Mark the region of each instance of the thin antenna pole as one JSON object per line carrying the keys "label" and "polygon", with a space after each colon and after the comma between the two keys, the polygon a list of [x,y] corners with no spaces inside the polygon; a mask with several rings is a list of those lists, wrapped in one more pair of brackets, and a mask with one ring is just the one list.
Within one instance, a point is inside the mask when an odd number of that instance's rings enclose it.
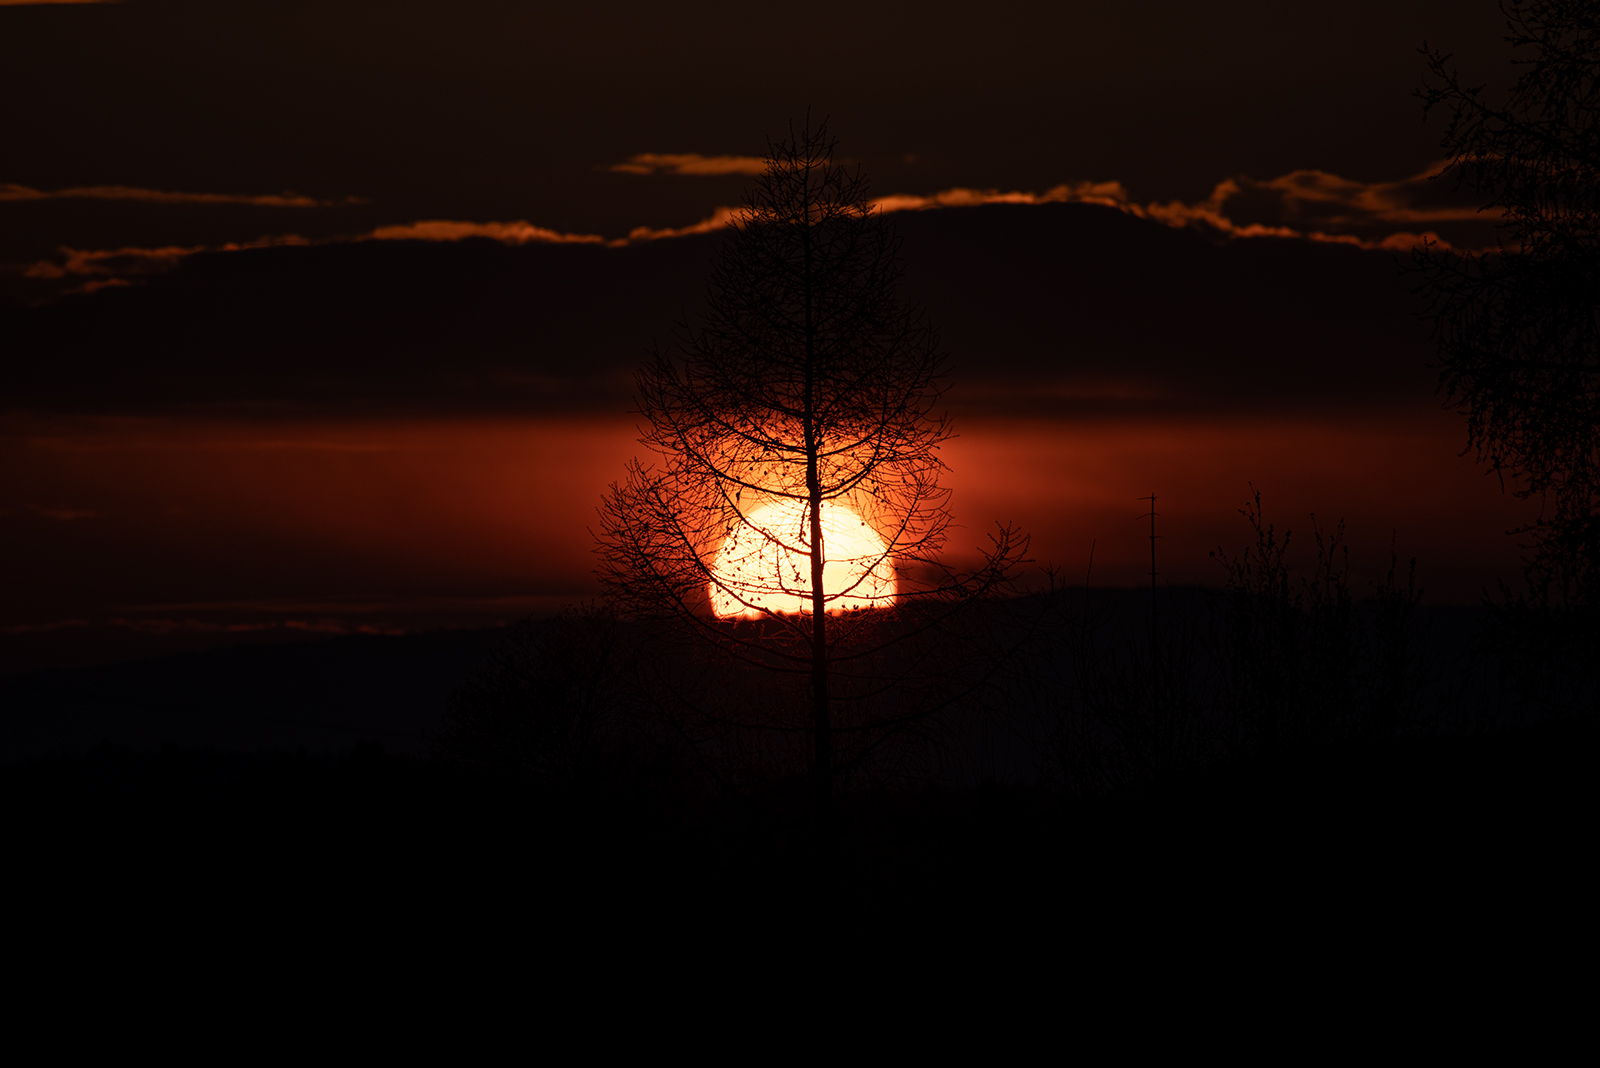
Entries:
{"label": "thin antenna pole", "polygon": [[1160,707],[1157,602],[1156,535],[1156,496],[1153,491],[1150,496],[1138,498],[1151,502],[1148,517],[1150,521],[1150,557],[1151,561],[1150,640],[1153,708],[1158,712]]}

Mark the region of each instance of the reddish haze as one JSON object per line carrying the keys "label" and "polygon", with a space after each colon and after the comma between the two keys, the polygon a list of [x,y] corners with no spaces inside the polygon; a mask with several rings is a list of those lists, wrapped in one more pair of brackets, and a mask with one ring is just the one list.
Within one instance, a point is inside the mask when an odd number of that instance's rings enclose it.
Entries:
{"label": "reddish haze", "polygon": [[[6,496],[0,506],[18,552],[7,554],[3,627],[14,631],[76,620],[196,620],[353,618],[382,629],[496,620],[580,598],[593,590],[590,529],[601,492],[638,450],[630,422],[620,419],[251,423],[168,420],[69,420],[8,426],[0,444]],[[1131,585],[1145,581],[1149,557],[1140,494],[1159,494],[1160,571],[1172,583],[1215,583],[1221,575],[1208,550],[1241,548],[1249,533],[1236,511],[1254,485],[1263,491],[1268,518],[1309,544],[1311,511],[1327,526],[1345,517],[1357,567],[1368,578],[1385,562],[1391,529],[1402,558],[1415,554],[1430,601],[1470,601],[1487,585],[1516,573],[1516,546],[1502,532],[1531,513],[1458,455],[1459,417],[1438,412],[1384,421],[1035,422],[966,420],[946,452],[958,523],[952,554],[969,551],[992,520],[1014,520],[1033,535],[1033,556],[1080,582],[1094,541],[1096,584]]]}
{"label": "reddish haze", "polygon": [[3,438],[7,522],[21,551],[7,560],[5,626],[50,624],[70,617],[94,623],[113,617],[216,621],[286,614],[305,620],[347,615],[355,598],[362,618],[384,627],[403,615],[405,629],[428,625],[431,604],[447,606],[434,624],[495,621],[578,598],[591,588],[589,528],[601,490],[630,454],[631,426],[620,421],[476,422],[301,422],[277,425],[148,420],[80,421],[13,430]]}
{"label": "reddish haze", "polygon": [[1132,586],[1149,580],[1148,521],[1134,518],[1149,510],[1139,495],[1158,494],[1158,569],[1169,583],[1218,584],[1223,571],[1207,554],[1214,548],[1237,552],[1252,535],[1237,510],[1259,489],[1268,522],[1293,531],[1302,550],[1312,543],[1311,513],[1325,531],[1344,518],[1354,566],[1368,579],[1387,566],[1391,533],[1402,562],[1415,554],[1419,578],[1434,603],[1471,603],[1485,587],[1517,574],[1517,545],[1503,533],[1533,514],[1526,503],[1502,494],[1470,459],[1456,456],[1461,440],[1459,416],[1443,411],[1379,420],[1054,422],[962,423],[962,437],[946,447],[957,511],[975,545],[985,517],[1014,521],[1033,534],[1033,557],[1060,565],[1071,580],[1082,581],[1093,541],[1095,583]]}

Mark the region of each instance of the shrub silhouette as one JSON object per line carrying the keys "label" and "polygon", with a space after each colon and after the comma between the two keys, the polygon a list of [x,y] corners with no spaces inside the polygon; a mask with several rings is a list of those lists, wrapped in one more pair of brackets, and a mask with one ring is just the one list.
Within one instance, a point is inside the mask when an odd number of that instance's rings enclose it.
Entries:
{"label": "shrub silhouette", "polygon": [[1502,589],[1496,619],[1480,645],[1482,657],[1496,661],[1516,715],[1532,711],[1595,713],[1600,707],[1600,323],[1595,299],[1600,283],[1600,8],[1573,0],[1510,0],[1501,6],[1519,77],[1499,101],[1491,101],[1481,86],[1464,84],[1445,53],[1426,48],[1429,82],[1418,92],[1426,112],[1438,107],[1450,114],[1443,145],[1451,180],[1481,196],[1484,210],[1499,214],[1504,236],[1495,249],[1472,254],[1429,242],[1416,249],[1413,263],[1434,329],[1442,388],[1451,404],[1465,413],[1468,447],[1519,496],[1541,500],[1539,519],[1516,533],[1527,535],[1526,590]]}
{"label": "shrub silhouette", "polygon": [[1236,553],[1212,552],[1225,571],[1225,588],[1212,594],[1192,590],[1189,596],[1209,601],[1209,611],[1191,611],[1163,621],[1160,647],[1152,651],[1134,621],[1113,618],[1109,602],[1089,591],[1056,590],[1064,668],[1051,679],[1043,757],[1049,774],[1076,794],[1145,783],[1217,760],[1276,760],[1292,753],[1349,742],[1381,739],[1428,730],[1421,698],[1425,674],[1414,559],[1403,582],[1392,550],[1389,569],[1367,599],[1356,599],[1342,522],[1330,532],[1314,526],[1315,561],[1309,574],[1297,574],[1287,558],[1292,535],[1265,521],[1258,492],[1240,512],[1250,526],[1252,540]]}
{"label": "shrub silhouette", "polygon": [[443,731],[433,744],[434,755],[450,761],[501,769],[527,778],[545,788],[568,789],[592,783],[601,773],[602,754],[616,739],[625,700],[627,672],[616,616],[607,606],[586,605],[568,608],[548,621],[523,620],[512,625],[477,675],[451,695]]}
{"label": "shrub silhouette", "polygon": [[1309,576],[1295,576],[1286,558],[1292,535],[1264,522],[1259,491],[1241,511],[1254,534],[1254,543],[1232,557],[1220,549],[1212,553],[1228,573],[1216,638],[1219,644],[1220,696],[1229,706],[1229,743],[1246,752],[1271,757],[1283,751],[1347,738],[1391,735],[1415,725],[1419,687],[1420,652],[1415,610],[1421,595],[1415,584],[1415,559],[1410,562],[1405,587],[1399,585],[1394,554],[1384,580],[1375,585],[1371,602],[1358,608],[1351,589],[1351,573],[1343,521],[1326,533],[1313,521],[1316,560]]}

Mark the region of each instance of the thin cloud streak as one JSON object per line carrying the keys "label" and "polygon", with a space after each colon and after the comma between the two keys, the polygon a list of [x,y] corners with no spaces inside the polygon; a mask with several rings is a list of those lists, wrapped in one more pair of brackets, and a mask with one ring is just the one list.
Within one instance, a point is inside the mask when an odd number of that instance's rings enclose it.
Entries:
{"label": "thin cloud streak", "polygon": [[0,634],[12,636],[97,626],[161,636],[179,633],[210,634],[233,634],[283,630],[334,635],[351,635],[355,634],[397,636],[407,633],[404,629],[384,624],[353,624],[339,619],[289,620],[230,623],[190,619],[148,618],[132,619],[119,617],[105,620],[97,625],[80,617],[38,624],[19,624],[0,629]]}
{"label": "thin cloud streak", "polygon": [[63,260],[59,263],[46,260],[33,263],[22,272],[24,277],[48,281],[82,278],[87,280],[67,293],[88,293],[104,287],[131,285],[130,276],[147,276],[165,273],[178,267],[188,256],[208,252],[231,252],[274,247],[310,245],[312,241],[294,234],[272,236],[249,242],[230,242],[215,246],[173,246],[157,248],[126,247],[108,250],[80,250],[62,247]]}
{"label": "thin cloud streak", "polygon": [[662,228],[638,227],[632,230],[626,239],[612,242],[612,246],[620,246],[632,243],[687,236],[715,231],[735,225],[742,213],[742,209],[720,206],[711,215],[697,223],[682,228]]}
{"label": "thin cloud streak", "polygon": [[1241,178],[1238,185],[1225,182],[1217,187],[1214,197],[1232,184],[1234,193],[1255,189],[1278,194],[1290,217],[1318,219],[1325,224],[1352,227],[1374,223],[1419,224],[1495,218],[1499,215],[1465,204],[1427,204],[1429,197],[1451,186],[1439,182],[1449,164],[1443,160],[1418,175],[1395,182],[1361,183],[1319,170],[1299,170],[1263,183]]}
{"label": "thin cloud streak", "polygon": [[[1102,205],[1176,228],[1203,227],[1237,238],[1270,237],[1352,245],[1366,249],[1407,250],[1425,241],[1449,248],[1450,244],[1431,231],[1396,230],[1377,238],[1330,231],[1473,220],[1487,217],[1476,208],[1451,204],[1429,206],[1419,202],[1436,189],[1428,184],[1440,170],[1435,168],[1399,182],[1361,183],[1322,171],[1302,170],[1265,182],[1244,178],[1223,180],[1204,201],[1137,204],[1120,182],[1085,182],[1057,186],[1043,193],[953,188],[927,196],[897,194],[877,199],[874,206],[886,212],[1007,204],[1088,203]],[[1264,191],[1277,199],[1281,217],[1298,225],[1235,222],[1228,212],[1228,203],[1246,194]]]}
{"label": "thin cloud streak", "polygon": [[698,176],[755,175],[765,171],[767,161],[761,157],[726,155],[708,157],[696,153],[678,154],[641,153],[630,157],[628,161],[610,166],[612,172],[645,175],[659,172],[679,175]]}
{"label": "thin cloud streak", "polygon": [[[1061,184],[1041,193],[955,187],[926,195],[894,194],[874,199],[873,206],[881,212],[920,211],[999,205],[1095,204],[1172,227],[1202,229],[1239,239],[1276,238],[1348,245],[1364,249],[1406,251],[1426,241],[1447,249],[1452,245],[1425,225],[1498,218],[1468,205],[1435,202],[1446,187],[1432,180],[1441,172],[1438,167],[1395,182],[1362,183],[1319,170],[1301,170],[1263,182],[1245,177],[1222,180],[1204,201],[1138,204],[1119,181]],[[168,272],[190,255],[290,245],[409,240],[452,242],[481,237],[508,245],[577,244],[613,247],[707,233],[737,225],[744,209],[720,205],[707,217],[686,227],[636,227],[623,238],[556,231],[521,220],[509,222],[436,219],[384,226],[356,236],[313,242],[293,234],[225,245],[84,251],[65,248],[62,262],[38,261],[23,270],[24,277],[52,281],[81,277],[88,280],[72,292],[129,284],[129,277]],[[96,187],[45,194],[12,185],[0,187],[0,199],[38,199],[113,190],[131,194],[123,199],[169,199],[165,202],[290,203],[283,198],[161,193],[120,187]],[[1238,223],[1230,214],[1230,203],[1253,198],[1264,202],[1282,222]],[[648,156],[652,160],[753,161],[753,157]],[[330,203],[296,197],[293,206],[325,206]]]}
{"label": "thin cloud streak", "polygon": [[378,598],[368,597],[282,598],[179,602],[122,606],[121,610],[128,613],[229,612],[341,615],[387,613],[392,614],[458,612],[519,616],[549,605],[552,595],[547,594],[486,596],[422,596]]}
{"label": "thin cloud streak", "polygon": [[311,208],[361,204],[368,203],[364,198],[348,197],[338,200],[321,200],[293,193],[250,195],[178,192],[115,185],[74,187],[50,191],[41,190],[13,183],[0,183],[0,201],[31,201],[65,199],[86,199],[136,201],[166,204],[219,204],[270,207]]}
{"label": "thin cloud streak", "polygon": [[[1440,171],[1435,168],[1397,182],[1362,183],[1318,170],[1301,170],[1267,181],[1240,178],[1223,180],[1204,201],[1138,204],[1119,181],[1066,183],[1041,193],[955,187],[927,195],[891,194],[871,202],[879,212],[918,211],[1003,204],[1028,205],[1079,203],[1100,205],[1177,228],[1201,226],[1237,238],[1272,237],[1351,245],[1367,249],[1408,249],[1424,241],[1450,246],[1432,231],[1394,230],[1377,238],[1336,231],[1474,220],[1487,217],[1479,209],[1456,204],[1426,204],[1426,197],[1438,189],[1429,182]],[[608,240],[600,236],[559,233],[521,221],[510,223],[431,222],[383,228],[364,236],[371,239],[457,240],[478,235],[519,245],[532,242],[605,244],[610,247],[705,233],[737,225],[741,208],[720,205],[706,218],[689,226],[664,228],[636,227],[625,238]],[[1228,203],[1253,192],[1274,196],[1286,221],[1299,224],[1236,223],[1228,213]],[[720,159],[754,159],[750,157],[716,157]]]}
{"label": "thin cloud streak", "polygon": [[523,245],[533,243],[569,244],[609,244],[601,235],[564,233],[533,225],[524,220],[506,223],[498,222],[481,223],[455,220],[425,220],[408,224],[379,227],[356,240],[401,240],[458,241],[473,238],[485,238],[512,245]]}

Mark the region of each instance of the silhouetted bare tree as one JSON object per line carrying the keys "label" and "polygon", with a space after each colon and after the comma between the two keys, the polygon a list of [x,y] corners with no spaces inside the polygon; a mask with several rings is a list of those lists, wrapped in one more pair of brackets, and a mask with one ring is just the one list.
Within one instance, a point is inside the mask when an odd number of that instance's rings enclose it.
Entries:
{"label": "silhouetted bare tree", "polygon": [[435,755],[452,761],[502,769],[524,775],[543,788],[568,789],[589,784],[599,772],[598,763],[608,730],[616,728],[623,710],[628,671],[614,613],[604,605],[571,606],[549,621],[524,620],[510,626],[486,663],[469,682],[451,694],[443,731],[432,745]]}
{"label": "silhouetted bare tree", "polygon": [[1239,750],[1272,758],[1285,751],[1339,739],[1387,736],[1418,728],[1419,642],[1414,615],[1422,594],[1415,584],[1415,558],[1411,560],[1402,586],[1394,549],[1386,577],[1372,585],[1372,600],[1358,605],[1351,587],[1351,570],[1343,520],[1326,532],[1312,515],[1315,562],[1310,574],[1296,574],[1287,561],[1292,532],[1266,522],[1258,491],[1240,512],[1255,536],[1238,554],[1216,549],[1211,554],[1228,572],[1215,636],[1227,722],[1223,734]]}
{"label": "silhouetted bare tree", "polygon": [[[1388,572],[1371,584],[1371,599],[1355,598],[1343,521],[1327,531],[1311,516],[1315,553],[1309,573],[1290,564],[1291,532],[1266,521],[1259,491],[1239,510],[1252,535],[1239,551],[1214,550],[1211,555],[1226,571],[1225,589],[1208,594],[1168,619],[1160,647],[1152,654],[1140,627],[1116,608],[1129,608],[1126,592],[1058,589],[1066,661],[1043,666],[1053,686],[1046,707],[1042,769],[1072,792],[1087,793],[1151,783],[1216,760],[1293,760],[1322,747],[1426,733],[1434,725],[1423,706],[1427,669],[1413,559],[1404,570],[1392,547]],[[1159,655],[1162,672],[1149,669]],[[1211,612],[1194,610],[1208,601]]]}
{"label": "silhouetted bare tree", "polygon": [[[637,374],[645,445],[660,458],[656,465],[635,461],[602,504],[601,577],[609,594],[631,614],[673,619],[739,661],[806,680],[810,722],[792,724],[755,694],[723,717],[738,726],[808,733],[819,811],[830,806],[838,732],[865,729],[834,722],[838,702],[877,700],[918,668],[918,655],[891,657],[889,648],[934,628],[942,610],[974,601],[1003,583],[1025,544],[1010,528],[1000,528],[981,568],[959,576],[937,560],[950,520],[938,449],[952,435],[948,419],[937,411],[945,360],[926,318],[899,299],[898,241],[888,220],[870,205],[863,175],[835,162],[836,141],[809,124],[769,148],[767,164],[726,239],[710,280],[706,313]],[[902,706],[878,717],[878,726],[912,717]],[[908,606],[930,602],[940,607],[916,616]]]}
{"label": "silhouetted bare tree", "polygon": [[1600,310],[1600,9],[1590,0],[1511,0],[1500,7],[1522,72],[1502,104],[1485,100],[1482,86],[1463,85],[1446,54],[1424,48],[1432,76],[1419,94],[1427,110],[1442,106],[1451,116],[1443,143],[1454,179],[1484,196],[1484,209],[1502,213],[1505,235],[1499,250],[1469,255],[1430,243],[1414,253],[1436,329],[1442,388],[1467,417],[1469,443],[1496,472],[1513,476],[1516,493],[1546,500],[1547,509],[1534,527],[1530,578],[1541,596],[1553,593],[1566,605],[1600,605]]}

